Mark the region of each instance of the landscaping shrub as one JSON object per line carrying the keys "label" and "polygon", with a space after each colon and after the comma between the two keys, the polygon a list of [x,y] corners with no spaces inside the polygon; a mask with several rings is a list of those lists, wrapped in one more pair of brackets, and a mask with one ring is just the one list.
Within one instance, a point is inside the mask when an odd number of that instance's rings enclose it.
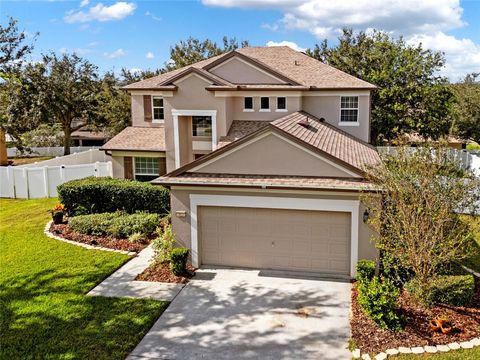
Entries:
{"label": "landscaping shrub", "polygon": [[375,261],[371,260],[361,260],[357,262],[356,270],[357,272],[356,277],[357,281],[361,282],[370,281],[374,278],[376,269],[376,265]]}
{"label": "landscaping shrub", "polygon": [[403,287],[405,283],[406,283],[412,279],[415,273],[409,268],[403,265],[398,258],[387,253],[381,251],[380,271],[380,275],[394,282],[397,287]]}
{"label": "landscaping shrub", "polygon": [[58,195],[60,200],[67,208],[70,216],[97,213],[107,213],[119,210],[129,213],[134,213],[138,211],[142,211],[164,215],[168,213],[170,208],[170,202],[169,191],[165,188],[147,183],[140,182],[121,179],[88,177],[83,179],[75,180],[67,182],[58,186]]}
{"label": "landscaping shrub", "polygon": [[432,280],[429,284],[425,285],[421,284],[415,279],[407,283],[406,287],[413,296],[425,306],[430,307],[439,304],[445,304],[455,306],[465,306],[471,303],[475,290],[474,278],[472,274],[462,275],[440,276]]}
{"label": "landscaping shrub", "polygon": [[[165,226],[163,230],[152,242],[152,246],[155,252],[156,259],[160,262],[170,261],[170,257],[173,249],[176,242],[175,235],[170,224]],[[158,228],[157,232],[162,228]]]}
{"label": "landscaping shrub", "polygon": [[178,276],[184,274],[186,271],[186,266],[189,254],[189,249],[185,248],[175,248],[171,251],[170,258],[170,268],[173,274]]}
{"label": "landscaping shrub", "polygon": [[400,318],[397,314],[397,301],[399,294],[399,290],[395,287],[394,283],[387,279],[381,279],[377,277],[373,277],[372,281],[360,281],[358,287],[358,302],[368,316],[379,325],[379,327],[383,329],[400,330],[401,328]]}
{"label": "landscaping shrub", "polygon": [[132,234],[128,237],[128,241],[132,243],[134,243],[141,244],[145,242],[146,238],[145,239],[145,234],[139,233],[141,232],[137,232]]}
{"label": "landscaping shrub", "polygon": [[140,213],[132,214],[127,214],[120,212],[111,213],[93,214],[76,216],[70,219],[69,222],[70,227],[75,231],[82,234],[100,236],[106,236],[108,235],[120,238],[126,238],[133,234],[138,233],[145,235],[149,235],[154,232],[159,222],[159,215],[157,214]]}

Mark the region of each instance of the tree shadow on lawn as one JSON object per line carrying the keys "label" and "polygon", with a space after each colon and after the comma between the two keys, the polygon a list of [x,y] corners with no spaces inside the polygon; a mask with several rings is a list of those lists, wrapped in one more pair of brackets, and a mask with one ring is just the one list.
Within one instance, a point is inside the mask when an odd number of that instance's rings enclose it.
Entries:
{"label": "tree shadow on lawn", "polygon": [[123,359],[136,345],[168,305],[167,302],[148,300],[110,298],[85,296],[82,290],[98,282],[103,270],[99,270],[82,274],[45,270],[32,275],[12,278],[0,285],[1,328],[0,347],[0,359],[56,358],[69,359]]}

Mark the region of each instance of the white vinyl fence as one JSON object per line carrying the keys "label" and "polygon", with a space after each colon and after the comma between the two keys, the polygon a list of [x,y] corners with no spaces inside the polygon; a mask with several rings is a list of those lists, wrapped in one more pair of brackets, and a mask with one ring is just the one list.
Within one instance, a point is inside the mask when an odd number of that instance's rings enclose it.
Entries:
{"label": "white vinyl fence", "polygon": [[[54,157],[59,156],[64,156],[64,147],[30,147],[31,153],[22,154],[18,149],[14,147],[12,148],[7,148],[7,153],[8,157],[25,156],[50,156]],[[86,151],[92,149],[98,149],[100,146],[79,146],[75,147],[71,147],[70,150],[71,154]]]}
{"label": "white vinyl fence", "polygon": [[21,198],[25,199],[36,198],[57,197],[57,186],[63,183],[71,180],[83,178],[91,176],[100,177],[112,176],[112,162],[97,162],[92,164],[34,167],[0,167],[0,197],[9,198]]}
{"label": "white vinyl fence", "polygon": [[47,160],[37,162],[18,166],[16,167],[36,167],[51,166],[72,165],[89,164],[97,162],[104,162],[111,161],[111,156],[106,155],[104,151],[97,149],[91,149],[86,151],[70,154],[71,155],[62,156]]}

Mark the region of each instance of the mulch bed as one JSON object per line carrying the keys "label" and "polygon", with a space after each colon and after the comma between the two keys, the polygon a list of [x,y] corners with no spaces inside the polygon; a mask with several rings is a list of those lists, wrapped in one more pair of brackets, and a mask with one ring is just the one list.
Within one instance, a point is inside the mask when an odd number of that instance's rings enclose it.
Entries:
{"label": "mulch bed", "polygon": [[151,265],[135,278],[135,280],[148,281],[186,284],[195,274],[196,267],[195,269],[192,265],[187,265],[187,273],[181,276],[175,276],[170,270],[168,263],[155,262]]}
{"label": "mulch bed", "polygon": [[[428,309],[424,309],[418,306],[408,292],[403,291],[399,298],[400,312],[407,317],[403,331],[397,332],[379,329],[375,322],[367,317],[357,302],[358,293],[355,284],[352,289],[352,317],[350,322],[352,331],[352,337],[356,343],[356,347],[369,354],[373,355],[391,348],[447,344],[453,342],[467,341],[480,335],[480,280],[475,278],[476,293],[472,304],[468,307],[456,307],[445,305],[441,305]],[[446,318],[452,325],[452,333],[446,334],[431,332],[428,321],[435,318]]]}
{"label": "mulch bed", "polygon": [[136,243],[132,243],[126,239],[117,238],[109,236],[101,237],[103,236],[96,236],[80,234],[74,231],[70,228],[68,224],[52,224],[50,227],[50,232],[55,235],[59,236],[68,240],[74,241],[85,244],[99,246],[111,249],[133,252],[137,253],[144,249],[149,243],[140,244]]}

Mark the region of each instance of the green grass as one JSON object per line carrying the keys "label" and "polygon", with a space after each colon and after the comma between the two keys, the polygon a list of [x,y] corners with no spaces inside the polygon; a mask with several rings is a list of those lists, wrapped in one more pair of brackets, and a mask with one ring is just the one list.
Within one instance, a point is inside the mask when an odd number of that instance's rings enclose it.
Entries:
{"label": "green grass", "polygon": [[56,199],[28,200],[0,200],[0,359],[124,359],[167,307],[168,303],[150,300],[122,299],[85,296],[88,291],[129,259],[126,255],[83,248],[48,238],[43,233],[43,229],[50,215],[47,211],[55,204]]}
{"label": "green grass", "polygon": [[470,221],[475,239],[477,244],[477,249],[476,254],[469,258],[464,262],[465,266],[466,266],[478,272],[480,272],[480,216],[467,216],[469,217],[465,217]]}
{"label": "green grass", "polygon": [[480,359],[480,347],[475,347],[477,348],[466,350],[456,350],[445,353],[432,354],[412,355],[404,355],[392,357],[392,359],[399,360],[476,360]]}

